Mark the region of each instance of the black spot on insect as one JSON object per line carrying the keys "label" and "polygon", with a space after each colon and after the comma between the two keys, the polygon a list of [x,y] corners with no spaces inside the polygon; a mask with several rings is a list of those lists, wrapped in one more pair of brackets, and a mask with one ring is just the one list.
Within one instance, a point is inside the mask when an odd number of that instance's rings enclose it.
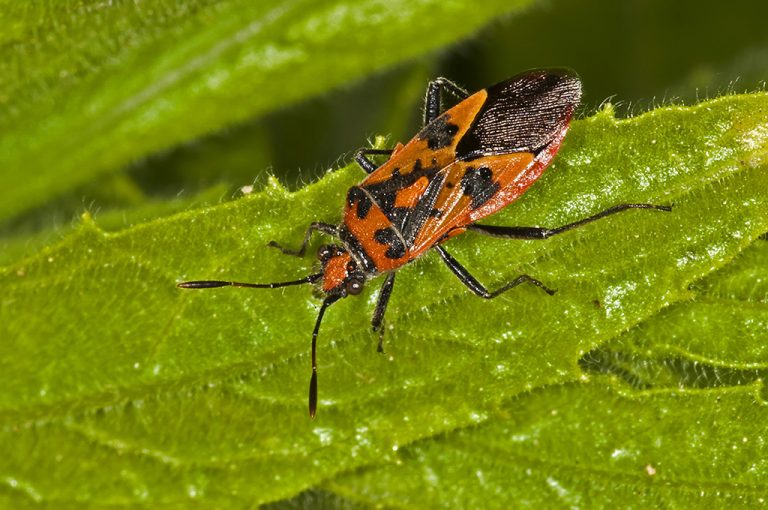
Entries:
{"label": "black spot on insect", "polygon": [[394,213],[395,210],[396,190],[382,190],[375,195],[377,204],[387,217],[391,217]]}
{"label": "black spot on insect", "polygon": [[412,208],[404,207],[394,207],[387,215],[393,225],[398,231],[402,231],[412,211]]}
{"label": "black spot on insect", "polygon": [[466,170],[461,180],[461,184],[463,193],[472,198],[471,208],[476,209],[484,204],[497,193],[500,188],[498,183],[493,181],[493,174],[491,170],[486,167],[475,168],[470,166]]}
{"label": "black spot on insect", "polygon": [[436,208],[432,208],[428,215],[431,217],[440,218],[442,215],[442,211]]}
{"label": "black spot on insect", "polygon": [[389,246],[385,254],[389,259],[398,259],[404,257],[406,253],[405,245],[399,235],[390,227],[386,228],[380,229],[374,233],[374,239],[381,244]]}
{"label": "black spot on insect", "polygon": [[430,215],[436,203],[446,175],[437,174],[430,180],[419,201],[413,208],[401,230],[403,237],[408,244],[412,245],[427,219]]}
{"label": "black spot on insect", "polygon": [[[370,201],[369,197],[373,197],[375,203],[393,224],[399,232],[404,232],[407,226],[412,220],[412,216],[417,208],[404,208],[395,206],[397,194],[411,186],[420,179],[425,177],[432,183],[435,177],[439,173],[440,167],[433,165],[424,167],[421,159],[416,159],[408,173],[403,174],[399,171],[393,171],[390,178],[378,183],[366,185],[364,189],[368,192],[365,197]],[[422,204],[422,207],[432,207],[432,202]],[[427,189],[432,189],[430,184]],[[350,202],[350,206],[354,203]]]}
{"label": "black spot on insect", "polygon": [[442,115],[424,127],[418,135],[418,139],[427,141],[428,148],[434,150],[452,145],[453,140],[459,129],[458,125],[447,122],[449,118],[447,115]]}
{"label": "black spot on insect", "polygon": [[352,254],[363,263],[363,268],[366,273],[376,273],[376,267],[375,263],[354,234],[352,234],[345,226],[339,230],[339,237],[350,252]]}
{"label": "black spot on insect", "polygon": [[454,188],[454,184],[451,182],[447,182],[445,185],[447,189],[451,189]]}
{"label": "black spot on insect", "polygon": [[354,186],[348,190],[347,201],[349,207],[351,207],[357,202],[357,210],[356,214],[358,219],[364,219],[370,211],[372,204],[370,197],[366,194],[364,190],[357,186]]}

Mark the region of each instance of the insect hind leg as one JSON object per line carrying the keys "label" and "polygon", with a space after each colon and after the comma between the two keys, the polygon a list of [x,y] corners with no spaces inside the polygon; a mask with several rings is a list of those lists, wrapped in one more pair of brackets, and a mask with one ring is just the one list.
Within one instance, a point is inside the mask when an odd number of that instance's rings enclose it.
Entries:
{"label": "insect hind leg", "polygon": [[663,211],[668,212],[672,210],[672,206],[666,206],[647,204],[619,204],[587,218],[565,225],[551,229],[542,227],[504,226],[479,225],[475,224],[467,225],[468,230],[495,237],[511,239],[526,239],[530,240],[545,239],[564,232],[575,229],[610,215],[632,209],[646,209]]}
{"label": "insect hind leg", "polygon": [[381,288],[378,300],[371,322],[372,329],[374,332],[378,331],[379,335],[377,348],[377,352],[382,353],[384,352],[383,347],[384,328],[382,326],[389,299],[393,289],[396,272],[391,272],[388,275],[384,283]]}
{"label": "insect hind leg", "polygon": [[492,299],[505,292],[521,284],[526,283],[534,285],[540,288],[549,295],[553,295],[556,291],[547,287],[540,281],[524,274],[519,276],[514,280],[494,291],[489,291],[465,268],[441,246],[437,245],[436,249],[448,267],[466,287],[478,296],[487,299]]}
{"label": "insect hind leg", "polygon": [[275,241],[269,241],[268,246],[279,249],[283,254],[301,257],[305,254],[307,245],[309,244],[312,234],[317,231],[336,237],[338,237],[338,226],[320,222],[311,223],[306,232],[302,243],[299,249],[293,250],[285,248]]}
{"label": "insect hind leg", "polygon": [[441,100],[442,96],[441,92],[444,90],[450,93],[460,100],[466,99],[470,94],[465,90],[449,80],[443,77],[439,77],[428,84],[425,101],[425,105],[423,123],[425,126],[431,122],[440,115],[442,102]]}
{"label": "insect hind leg", "polygon": [[355,153],[354,159],[361,168],[368,174],[373,173],[379,166],[366,157],[370,155],[382,155],[391,156],[395,149],[385,149],[361,148]]}

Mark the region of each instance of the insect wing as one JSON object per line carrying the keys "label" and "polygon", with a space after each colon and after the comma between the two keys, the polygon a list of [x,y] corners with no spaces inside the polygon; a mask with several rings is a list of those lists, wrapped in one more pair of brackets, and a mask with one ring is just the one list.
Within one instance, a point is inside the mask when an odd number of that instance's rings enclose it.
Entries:
{"label": "insect wing", "polygon": [[[394,153],[387,162],[371,174],[359,185],[348,191],[345,224],[360,237],[365,230],[389,228],[386,236],[387,244],[396,241],[399,246],[389,254],[401,253],[406,259],[417,233],[433,211],[445,178],[445,169],[456,161],[455,147],[460,135],[467,131],[470,120],[483,104],[485,92],[481,91],[446,112],[427,126],[407,144]],[[371,243],[365,243],[369,249],[375,251],[377,247]],[[355,208],[355,214],[350,214],[350,208]],[[384,262],[380,257],[374,257]]]}
{"label": "insect wing", "polygon": [[474,117],[470,127],[455,147],[456,159],[466,160],[489,155],[497,155],[521,152],[531,152],[537,154],[551,144],[556,137],[567,128],[574,110],[581,100],[581,82],[575,74],[567,70],[541,70],[524,73],[486,89],[487,97],[483,105]]}
{"label": "insect wing", "polygon": [[388,161],[348,193],[345,224],[365,248],[379,270],[393,269],[418,256],[450,232],[497,211],[515,199],[540,176],[559,146],[581,94],[581,85],[577,76],[568,70],[543,70],[524,73],[476,93],[449,109],[425,127],[406,145],[397,149]]}
{"label": "insect wing", "polygon": [[421,224],[413,241],[412,250],[418,252],[427,249],[461,227],[494,213],[518,198],[538,178],[554,156],[566,132],[572,115],[581,98],[581,83],[576,75],[566,70],[543,70],[524,73],[486,89],[487,96],[482,106],[474,116],[472,123],[455,146],[456,161],[442,170],[442,187],[429,218]]}
{"label": "insect wing", "polygon": [[431,215],[421,226],[414,240],[412,250],[417,251],[425,250],[438,242],[452,230],[461,227],[499,210],[522,194],[535,179],[530,172],[537,166],[533,154],[525,152],[500,156],[490,156],[476,159],[472,161],[456,161],[442,171],[442,187],[436,201]]}

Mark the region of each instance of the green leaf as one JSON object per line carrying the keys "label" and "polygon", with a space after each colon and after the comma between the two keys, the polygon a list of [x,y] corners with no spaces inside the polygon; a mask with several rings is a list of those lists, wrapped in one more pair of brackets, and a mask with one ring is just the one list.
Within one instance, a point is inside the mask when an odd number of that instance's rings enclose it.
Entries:
{"label": "green leaf", "polygon": [[[80,216],[95,218],[102,230],[116,231],[160,217],[183,211],[219,203],[233,195],[228,186],[220,185],[211,187],[195,195],[161,200],[146,200],[143,195],[136,199],[140,202],[131,207],[113,208],[103,212],[89,210]],[[64,225],[6,238],[0,237],[0,267],[7,266],[51,244],[64,238],[80,225],[73,219]],[[116,181],[128,181],[118,174]],[[115,199],[113,194],[110,198],[114,203]],[[111,189],[100,191],[110,193]]]}
{"label": "green leaf", "polygon": [[754,400],[760,385],[748,385],[713,391],[666,390],[662,392],[621,395],[603,377],[591,381],[547,387],[508,402],[504,409],[491,417],[487,424],[417,443],[401,452],[398,463],[342,477],[330,484],[332,489],[354,501],[374,503],[389,508],[718,508],[722,507],[755,508],[765,504],[768,449],[763,425],[768,417],[768,407]]}
{"label": "green leaf", "polygon": [[615,378],[591,377],[580,383],[550,386],[508,402],[482,425],[421,441],[400,451],[399,462],[336,478],[325,488],[338,499],[399,508],[479,508],[488,494],[494,494],[495,507],[690,507],[721,506],[724,500],[744,509],[765,504],[766,447],[768,443],[763,424],[768,417],[766,387],[768,353],[764,350],[768,241],[757,241],[726,267],[693,285],[698,290],[693,300],[676,303],[610,343],[586,354],[580,362],[585,371],[611,374]]}
{"label": "green leaf", "polygon": [[766,282],[768,275],[768,242],[762,240],[756,242],[741,254],[739,258],[719,272],[692,285],[696,292],[692,300],[679,303],[664,310],[651,320],[632,330],[587,355],[583,361],[584,367],[589,370],[615,374],[635,388],[641,389],[687,387],[707,388],[758,383],[768,375],[768,350],[763,340],[768,323]]}
{"label": "green leaf", "polygon": [[411,0],[322,1],[294,0],[271,2],[188,0],[183,2],[166,0],[149,4],[132,2],[87,2],[53,5],[2,0],[0,11],[2,54],[0,61],[0,169],[0,221],[4,221],[57,195],[155,151],[244,120],[339,85],[466,37],[499,14],[516,10],[532,3],[528,0],[483,2],[482,6],[457,1]]}
{"label": "green leaf", "polygon": [[618,399],[600,388],[578,400],[565,393],[587,377],[579,359],[665,309],[696,295],[688,286],[730,262],[768,228],[768,177],[766,157],[768,93],[727,97],[688,108],[663,108],[633,119],[615,120],[609,109],[575,124],[552,168],[524,197],[485,223],[555,226],[579,219],[621,202],[674,204],[673,212],[630,211],[545,241],[512,242],[464,234],[446,244],[450,251],[492,289],[525,272],[559,290],[553,298],[532,287],[519,288],[490,302],[471,295],[431,253],[400,271],[390,306],[384,356],[377,355],[368,324],[376,296],[375,290],[332,306],[322,326],[319,345],[320,410],[314,423],[306,415],[310,336],[319,301],[307,288],[180,290],[175,281],[204,278],[278,282],[311,273],[314,261],[283,256],[265,245],[270,240],[297,245],[311,220],[338,222],[345,190],[362,176],[352,165],[292,194],[273,181],[268,189],[232,202],[153,221],[109,235],[88,221],[65,241],[3,271],[0,357],[4,375],[0,399],[2,427],[0,471],[8,502],[80,506],[128,505],[150,507],[181,505],[239,508],[290,497],[354,469],[397,462],[404,446],[472,424],[494,425],[520,394],[543,395],[582,406]]}

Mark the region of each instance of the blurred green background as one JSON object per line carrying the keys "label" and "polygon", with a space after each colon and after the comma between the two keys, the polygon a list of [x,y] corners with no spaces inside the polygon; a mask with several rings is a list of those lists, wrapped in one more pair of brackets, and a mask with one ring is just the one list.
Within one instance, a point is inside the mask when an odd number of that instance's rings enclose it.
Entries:
{"label": "blurred green background", "polygon": [[[389,135],[392,141],[405,141],[417,130],[426,82],[437,76],[446,76],[474,91],[531,67],[569,66],[583,77],[586,93],[581,115],[587,115],[607,99],[618,106],[619,115],[635,114],[660,104],[687,103],[729,92],[753,91],[762,88],[768,66],[768,32],[763,24],[768,17],[768,3],[752,0],[720,2],[649,0],[549,0],[513,5],[521,10],[498,17],[469,38],[439,50],[391,64],[367,76],[288,105],[216,131],[157,152],[154,148],[119,171],[114,168],[70,189],[64,186],[41,204],[25,208],[0,223],[0,247],[6,263],[60,237],[59,228],[71,226],[85,209],[91,212],[103,229],[123,228],[157,214],[129,210],[159,201],[166,201],[165,213],[174,212],[173,199],[198,197],[178,204],[178,209],[233,198],[240,186],[264,183],[269,172],[275,174],[292,189],[316,179],[327,170],[347,160],[355,149],[368,144],[374,135]],[[412,35],[415,41],[435,38],[435,28],[424,31],[415,26]],[[13,51],[13,23],[5,23],[5,51]],[[34,162],[25,166],[24,161],[17,167],[32,177],[38,170]],[[16,4],[4,14],[10,19],[21,8]],[[6,104],[11,121],[13,105]],[[3,199],[15,200],[12,193]]]}
{"label": "blurred green background", "polygon": [[[426,82],[437,76],[445,76],[474,91],[531,67],[566,66],[575,69],[586,83],[582,114],[588,114],[607,99],[618,106],[619,115],[635,114],[662,104],[686,103],[726,93],[759,90],[768,76],[768,30],[764,29],[768,13],[768,4],[753,0],[739,0],[729,3],[684,0],[672,2],[661,0],[549,0],[535,3],[521,14],[495,20],[492,24],[464,42],[375,75],[318,98],[292,106],[165,155],[145,161],[134,169],[150,189],[164,189],[171,194],[188,185],[199,186],[224,177],[245,184],[257,177],[254,166],[269,167],[293,188],[316,178],[378,134],[390,135],[393,140],[407,141],[418,128]],[[221,173],[215,176],[201,169],[199,174],[189,175],[190,163],[212,157]],[[264,147],[252,141],[263,140]]]}

